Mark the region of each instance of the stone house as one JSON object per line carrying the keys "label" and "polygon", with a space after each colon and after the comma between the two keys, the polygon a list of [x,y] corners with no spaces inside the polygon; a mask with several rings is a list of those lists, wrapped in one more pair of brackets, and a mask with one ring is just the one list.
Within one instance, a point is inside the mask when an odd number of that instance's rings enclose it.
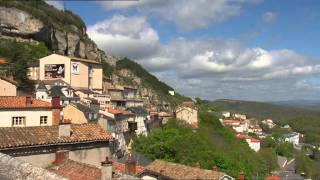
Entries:
{"label": "stone house", "polygon": [[63,108],[63,112],[64,118],[70,120],[72,124],[81,124],[93,122],[97,122],[99,118],[99,109],[96,109],[80,103],[73,103],[69,104]]}
{"label": "stone house", "polygon": [[260,149],[260,140],[256,139],[244,134],[237,134],[236,137],[240,139],[245,139],[245,140],[248,144],[250,148],[256,152],[258,152]]}
{"label": "stone house", "polygon": [[139,135],[147,135],[148,133],[147,129],[147,125],[148,113],[146,109],[142,107],[130,107],[132,108],[127,108],[126,110],[134,114],[134,117],[133,122],[136,122],[137,124],[137,130],[135,130],[136,134]]}
{"label": "stone house", "polygon": [[194,128],[198,128],[198,121],[199,123],[198,116],[198,109],[194,103],[194,102],[189,101],[191,102],[185,102],[181,104],[181,105],[177,107],[175,113],[176,111],[176,117],[177,119],[185,121],[186,123],[190,125]]}

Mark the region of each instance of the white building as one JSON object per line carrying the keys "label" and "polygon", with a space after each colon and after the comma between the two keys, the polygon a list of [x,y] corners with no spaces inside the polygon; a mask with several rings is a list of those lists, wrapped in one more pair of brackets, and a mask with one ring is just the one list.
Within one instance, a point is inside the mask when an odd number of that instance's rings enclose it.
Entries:
{"label": "white building", "polygon": [[146,109],[142,107],[132,107],[127,109],[127,111],[134,113],[134,119],[133,121],[137,123],[137,127],[136,134],[139,135],[147,135],[147,122],[146,122],[148,117],[148,113]]}
{"label": "white building", "polygon": [[247,119],[246,115],[244,114],[235,113],[234,116],[235,118],[243,120]]}
{"label": "white building", "polygon": [[173,90],[169,90],[168,93],[172,96],[176,95],[175,94],[175,91]]}
{"label": "white building", "polygon": [[260,140],[256,139],[244,134],[237,134],[237,138],[241,139],[245,139],[248,144],[250,148],[256,152],[258,152],[260,149]]}
{"label": "white building", "polygon": [[230,118],[231,114],[230,112],[222,112],[222,116],[225,118]]}
{"label": "white building", "polygon": [[288,134],[284,135],[284,139],[285,141],[293,144],[293,145],[297,145],[299,144],[299,140],[300,134],[296,132],[295,132]]}
{"label": "white building", "polygon": [[272,119],[266,119],[260,122],[264,123],[263,124],[267,125],[270,130],[272,128],[276,125],[274,124]]}

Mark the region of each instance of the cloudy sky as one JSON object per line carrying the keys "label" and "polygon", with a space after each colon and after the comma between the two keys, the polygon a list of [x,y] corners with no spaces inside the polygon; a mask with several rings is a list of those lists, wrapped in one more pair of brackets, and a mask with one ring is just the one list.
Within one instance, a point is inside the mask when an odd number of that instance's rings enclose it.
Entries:
{"label": "cloudy sky", "polygon": [[[306,99],[320,99],[320,10],[320,0],[307,0],[302,2],[298,0],[162,0],[141,0],[119,1],[113,0],[111,1],[65,1],[66,8],[81,16],[86,23],[89,36],[97,43],[100,48],[113,55],[126,56],[138,62],[163,81],[167,83],[183,94],[190,96],[213,100],[221,98],[228,98],[248,100],[271,101]],[[63,8],[63,3],[59,1],[48,1],[58,8]]]}

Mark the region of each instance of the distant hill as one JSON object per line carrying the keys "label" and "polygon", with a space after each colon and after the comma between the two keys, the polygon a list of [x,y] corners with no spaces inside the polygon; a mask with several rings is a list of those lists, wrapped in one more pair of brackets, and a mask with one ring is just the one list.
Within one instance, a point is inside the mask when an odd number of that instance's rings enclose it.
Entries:
{"label": "distant hill", "polygon": [[280,105],[284,105],[288,106],[301,108],[308,109],[319,110],[320,108],[320,100],[291,100],[287,101],[281,101],[271,102],[269,103]]}
{"label": "distant hill", "polygon": [[280,103],[268,103],[262,102],[246,101],[238,100],[222,99],[218,99],[220,100],[213,101],[208,104],[212,106],[224,111],[241,112],[246,114],[250,117],[254,117],[259,119],[270,118],[274,119],[275,121],[280,122],[287,119],[305,116],[320,117],[320,109],[316,110],[292,106],[286,105],[280,105]]}
{"label": "distant hill", "polygon": [[221,99],[209,103],[209,105],[217,109],[222,111],[241,112],[245,114],[250,117],[254,117],[261,120],[262,119],[269,118],[273,119],[276,123],[281,125],[288,124],[295,130],[306,135],[305,142],[320,145],[320,109],[312,109],[295,107],[286,105],[280,105],[268,103],[260,102],[245,101],[235,100]]}

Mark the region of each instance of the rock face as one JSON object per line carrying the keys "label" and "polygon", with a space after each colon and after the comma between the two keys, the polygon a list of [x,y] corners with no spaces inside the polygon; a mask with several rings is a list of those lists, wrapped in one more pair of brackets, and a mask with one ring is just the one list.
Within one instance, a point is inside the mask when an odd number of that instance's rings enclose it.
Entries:
{"label": "rock face", "polygon": [[0,38],[15,38],[21,41],[25,40],[26,41],[40,42],[41,41],[45,43],[49,49],[59,54],[84,58],[90,59],[98,61],[106,61],[111,60],[110,65],[115,63],[114,59],[111,58],[102,51],[98,49],[97,45],[89,39],[86,33],[86,29],[79,29],[73,25],[67,25],[66,29],[67,28],[72,30],[68,32],[63,31],[52,26],[46,25],[41,20],[36,18],[24,11],[14,8],[0,7]]}

